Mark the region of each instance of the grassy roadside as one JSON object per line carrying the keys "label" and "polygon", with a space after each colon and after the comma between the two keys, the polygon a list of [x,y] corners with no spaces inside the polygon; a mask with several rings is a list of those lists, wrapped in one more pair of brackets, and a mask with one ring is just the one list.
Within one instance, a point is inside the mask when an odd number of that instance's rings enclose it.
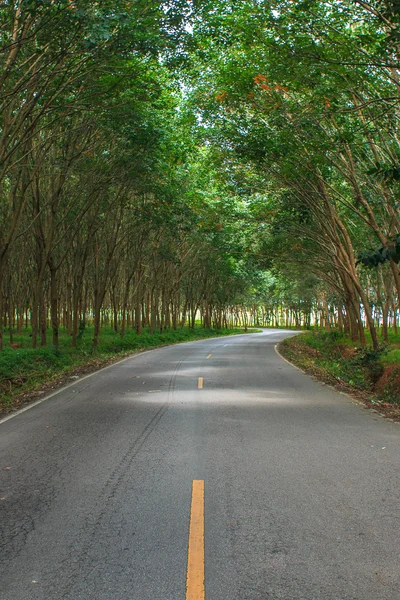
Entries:
{"label": "grassy roadside", "polygon": [[0,416],[15,410],[32,401],[37,399],[85,374],[90,373],[130,355],[149,349],[183,342],[244,333],[244,329],[205,329],[199,326],[194,329],[185,328],[167,332],[150,334],[146,330],[138,337],[134,331],[128,331],[123,339],[111,329],[102,330],[100,343],[94,354],[92,350],[93,330],[88,326],[75,349],[71,348],[71,338],[65,333],[61,333],[58,351],[52,346],[31,349],[29,332],[14,337],[15,347],[5,348],[0,354]]}
{"label": "grassy roadside", "polygon": [[380,347],[379,351],[374,351],[371,347],[361,348],[355,346],[351,340],[337,331],[310,331],[285,340],[279,346],[280,354],[310,374],[342,391],[349,393],[386,416],[400,421],[400,336],[390,335],[389,343]]}

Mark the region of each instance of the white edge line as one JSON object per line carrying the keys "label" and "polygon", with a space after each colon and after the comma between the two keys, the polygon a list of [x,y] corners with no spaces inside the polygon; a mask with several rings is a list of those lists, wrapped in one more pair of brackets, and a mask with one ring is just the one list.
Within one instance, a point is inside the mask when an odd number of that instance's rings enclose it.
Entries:
{"label": "white edge line", "polygon": [[305,374],[307,374],[306,371],[297,366],[288,360],[279,352],[278,348],[278,344],[276,344],[275,346],[274,344],[274,349],[277,355],[288,364],[292,367],[301,372]]}
{"label": "white edge line", "polygon": [[[48,400],[69,388],[78,384],[82,381],[110,368],[129,360],[132,360],[145,354],[171,346],[177,346],[195,342],[200,342],[212,339],[220,339],[225,336],[218,336],[210,338],[206,338],[198,340],[192,340],[175,344],[169,344],[144,351],[140,351],[122,359],[112,363],[112,364],[97,370],[76,380],[49,394],[43,398],[32,403],[25,407],[18,410],[7,416],[0,419],[0,425]],[[234,334],[228,337],[244,335],[246,334]]]}

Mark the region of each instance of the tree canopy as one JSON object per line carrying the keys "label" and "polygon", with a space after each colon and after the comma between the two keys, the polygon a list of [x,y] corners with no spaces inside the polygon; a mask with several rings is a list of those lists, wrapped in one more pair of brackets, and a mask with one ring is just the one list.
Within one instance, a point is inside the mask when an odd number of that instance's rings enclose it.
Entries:
{"label": "tree canopy", "polygon": [[367,324],[377,348],[379,325],[397,327],[400,295],[400,153],[398,133],[400,89],[399,32],[400,10],[395,0],[344,2],[239,0],[204,2],[150,2],[117,0],[87,1],[16,0],[0,6],[0,216],[0,344],[6,327],[12,344],[13,329],[30,326],[33,346],[47,343],[47,327],[51,323],[53,344],[57,346],[60,325],[67,329],[75,346],[87,321],[94,323],[94,347],[97,343],[102,323],[110,321],[122,337],[127,328],[173,329],[201,317],[205,326],[226,326],[234,322],[281,325],[341,327],[363,344]]}

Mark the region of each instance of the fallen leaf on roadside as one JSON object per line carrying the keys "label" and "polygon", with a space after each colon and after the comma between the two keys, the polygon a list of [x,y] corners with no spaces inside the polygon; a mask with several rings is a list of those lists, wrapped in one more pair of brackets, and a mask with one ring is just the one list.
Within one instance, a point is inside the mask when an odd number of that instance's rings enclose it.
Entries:
{"label": "fallen leaf on roadside", "polygon": [[378,572],[376,572],[376,575],[378,580],[381,584],[385,586],[386,585],[382,580]]}

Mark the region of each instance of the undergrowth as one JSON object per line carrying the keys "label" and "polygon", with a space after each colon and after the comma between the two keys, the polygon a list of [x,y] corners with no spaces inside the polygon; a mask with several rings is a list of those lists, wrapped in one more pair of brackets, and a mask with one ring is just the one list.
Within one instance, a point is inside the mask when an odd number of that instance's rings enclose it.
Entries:
{"label": "undergrowth", "polygon": [[382,343],[377,351],[370,346],[361,347],[356,345],[348,337],[336,330],[328,331],[321,330],[308,332],[286,340],[281,345],[283,354],[302,368],[330,381],[373,394],[376,400],[394,404],[400,404],[400,336],[390,332],[388,344]]}

